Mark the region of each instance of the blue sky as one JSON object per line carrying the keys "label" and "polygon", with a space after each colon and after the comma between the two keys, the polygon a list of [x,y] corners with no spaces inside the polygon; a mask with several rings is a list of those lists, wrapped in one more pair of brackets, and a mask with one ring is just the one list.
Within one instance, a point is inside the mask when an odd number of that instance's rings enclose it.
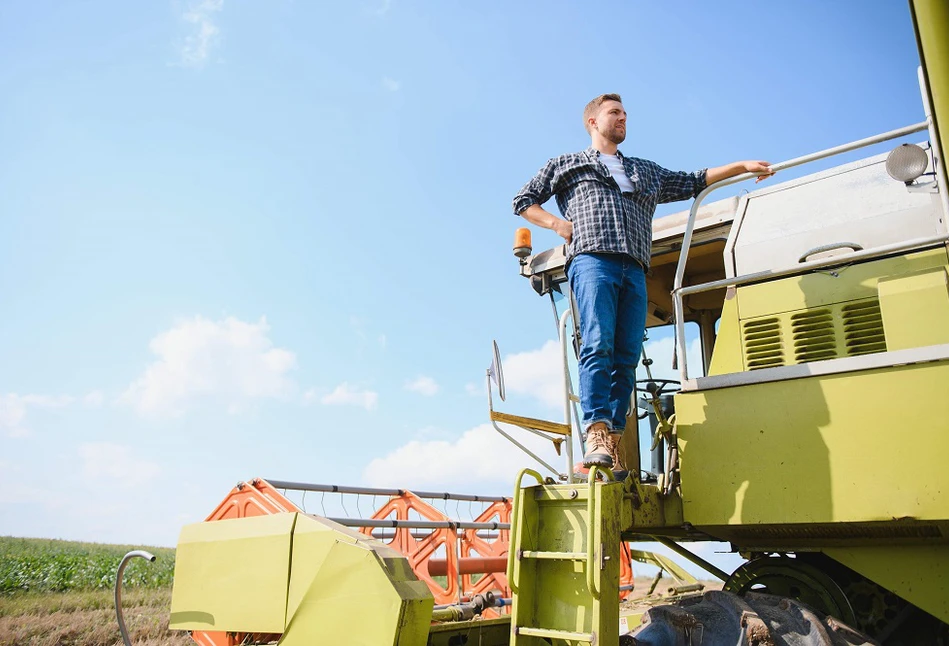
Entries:
{"label": "blue sky", "polygon": [[[624,95],[630,126],[623,152],[687,170],[748,158],[785,159],[923,120],[915,73],[918,62],[906,3],[885,1],[771,3],[611,2],[456,3],[379,0],[339,2],[201,0],[137,3],[101,0],[81,3],[25,2],[0,6],[0,286],[4,305],[0,328],[0,534],[172,545],[182,524],[202,519],[238,480],[256,476],[338,484],[370,484],[504,494],[525,459],[485,427],[484,373],[495,337],[504,353],[510,390],[509,412],[555,418],[561,413],[549,367],[555,333],[549,306],[520,278],[510,248],[517,220],[510,212],[511,197],[549,157],[589,145],[579,116],[587,100],[606,91]],[[535,250],[556,245],[554,233],[534,230]],[[664,207],[660,216],[689,207],[686,203]]]}

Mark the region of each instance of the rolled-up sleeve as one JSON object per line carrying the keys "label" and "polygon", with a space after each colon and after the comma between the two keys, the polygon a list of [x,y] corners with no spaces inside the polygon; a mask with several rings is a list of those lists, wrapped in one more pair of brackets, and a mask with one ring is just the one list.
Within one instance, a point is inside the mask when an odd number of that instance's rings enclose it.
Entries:
{"label": "rolled-up sleeve", "polygon": [[535,204],[542,204],[549,200],[555,191],[555,185],[557,177],[557,158],[548,161],[538,172],[519,192],[513,200],[513,213],[519,215],[526,209]]}
{"label": "rolled-up sleeve", "polygon": [[706,181],[707,169],[702,169],[694,172],[672,171],[657,165],[660,181],[659,203],[664,203],[694,198],[707,186]]}

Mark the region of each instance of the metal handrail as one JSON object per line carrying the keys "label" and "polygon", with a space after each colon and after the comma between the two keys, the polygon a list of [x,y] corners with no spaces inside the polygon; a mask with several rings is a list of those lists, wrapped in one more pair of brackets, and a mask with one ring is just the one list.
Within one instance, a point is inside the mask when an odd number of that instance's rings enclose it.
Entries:
{"label": "metal handrail", "polygon": [[589,469],[588,478],[587,523],[587,534],[586,539],[587,543],[586,556],[586,580],[589,592],[597,600],[600,596],[600,590],[595,586],[596,552],[596,547],[594,539],[596,526],[595,519],[595,488],[598,474],[602,473],[605,479],[611,482],[615,480],[611,469],[601,467],[593,465]]}
{"label": "metal handrail", "polygon": [[518,583],[515,579],[514,574],[516,553],[518,550],[518,538],[517,529],[519,524],[523,523],[523,520],[519,518],[520,507],[519,502],[520,493],[522,486],[523,476],[528,475],[534,477],[538,484],[543,485],[544,481],[542,477],[537,471],[528,468],[524,468],[518,474],[515,483],[512,505],[512,519],[509,537],[509,547],[507,568],[505,573],[512,592],[516,594],[518,587]]}
{"label": "metal handrail", "polygon": [[[676,351],[679,363],[680,380],[684,382],[688,379],[683,298],[685,294],[700,291],[711,283],[683,288],[682,284],[696,218],[699,207],[706,196],[715,190],[760,176],[754,173],[745,173],[717,182],[707,187],[696,196],[689,214],[675,275],[672,294],[675,322],[675,333]],[[922,122],[775,164],[771,166],[772,171],[776,172],[897,138],[929,129],[930,119]],[[724,281],[714,281],[715,286],[707,289],[739,284],[750,276],[754,276],[753,280],[780,275],[780,271],[773,272],[761,272]],[[790,273],[800,272],[824,262],[828,264],[840,264],[840,258],[835,258],[830,261],[814,261],[800,264],[786,271]],[[879,252],[876,248],[863,252],[864,256]],[[854,258],[856,254],[847,258]]]}
{"label": "metal handrail", "polygon": [[571,411],[572,407],[572,388],[569,370],[568,337],[566,326],[568,318],[572,317],[571,308],[567,307],[559,319],[559,331],[563,364],[564,409],[565,423],[569,431],[566,443],[566,455],[567,467],[565,471],[567,478],[567,483],[573,483],[575,479],[573,472],[573,428]]}

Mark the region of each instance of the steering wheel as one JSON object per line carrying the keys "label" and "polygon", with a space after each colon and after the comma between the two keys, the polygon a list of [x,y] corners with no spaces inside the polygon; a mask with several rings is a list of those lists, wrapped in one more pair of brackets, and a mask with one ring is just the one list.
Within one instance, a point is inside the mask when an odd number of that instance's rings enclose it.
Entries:
{"label": "steering wheel", "polygon": [[653,395],[662,395],[669,391],[679,390],[682,384],[678,380],[654,378],[652,379],[637,379],[635,382],[637,390],[643,390]]}
{"label": "steering wheel", "polygon": [[[681,384],[678,380],[654,378],[655,379],[637,379],[635,382],[637,391],[645,391],[651,399],[654,396],[660,396],[669,392],[680,390]],[[637,419],[644,419],[648,416],[650,409],[641,405],[642,401],[648,405],[648,400],[641,398],[636,403],[638,409],[644,410],[641,414],[637,413]]]}

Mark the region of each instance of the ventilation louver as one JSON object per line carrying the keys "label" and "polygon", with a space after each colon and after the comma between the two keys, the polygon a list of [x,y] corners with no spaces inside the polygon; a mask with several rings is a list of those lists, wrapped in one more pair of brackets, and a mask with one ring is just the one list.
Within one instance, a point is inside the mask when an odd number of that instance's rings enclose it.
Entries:
{"label": "ventilation louver", "polygon": [[878,299],[872,298],[743,321],[742,330],[746,370],[752,370],[862,355],[886,351],[885,333]]}
{"label": "ventilation louver", "polygon": [[784,365],[782,340],[779,318],[769,318],[749,321],[744,324],[744,336],[746,364],[750,370]]}

